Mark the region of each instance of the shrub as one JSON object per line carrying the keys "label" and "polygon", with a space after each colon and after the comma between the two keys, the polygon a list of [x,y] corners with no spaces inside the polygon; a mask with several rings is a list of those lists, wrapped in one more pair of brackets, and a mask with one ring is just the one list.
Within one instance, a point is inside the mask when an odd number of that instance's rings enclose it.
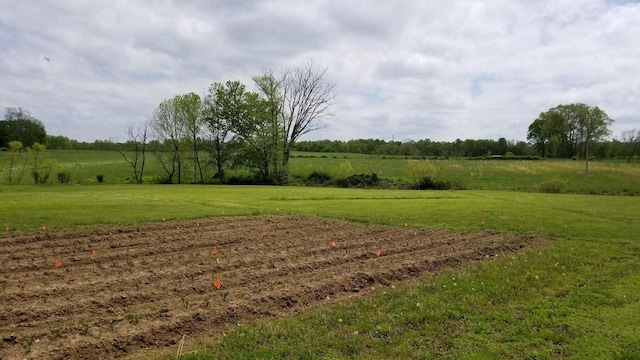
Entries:
{"label": "shrub", "polygon": [[336,180],[335,182],[337,186],[347,188],[356,188],[375,187],[379,185],[379,181],[378,177],[376,173],[369,174],[358,174],[352,175],[348,177]]}
{"label": "shrub", "polygon": [[329,174],[313,171],[307,178],[307,182],[310,184],[326,184],[331,182],[332,178]]}
{"label": "shrub", "polygon": [[104,181],[104,175],[100,174],[101,175],[96,175],[96,179],[99,183],[103,183]]}
{"label": "shrub", "polygon": [[57,173],[57,176],[59,183],[64,184],[65,184],[69,183],[71,176],[68,172],[63,171]]}
{"label": "shrub", "polygon": [[566,182],[562,180],[558,179],[552,179],[554,180],[549,180],[541,183],[537,187],[540,192],[547,193],[560,193],[566,185]]}
{"label": "shrub", "polygon": [[432,179],[431,176],[424,176],[416,185],[416,189],[419,190],[447,190],[452,188],[452,184],[449,182],[440,181]]}

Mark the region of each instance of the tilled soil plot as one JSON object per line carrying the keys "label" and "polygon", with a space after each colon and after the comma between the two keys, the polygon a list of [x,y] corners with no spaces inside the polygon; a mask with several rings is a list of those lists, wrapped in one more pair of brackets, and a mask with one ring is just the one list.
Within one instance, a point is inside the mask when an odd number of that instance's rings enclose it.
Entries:
{"label": "tilled soil plot", "polygon": [[0,237],[0,358],[99,359],[176,351],[182,339],[187,339],[185,349],[196,345],[196,339],[214,339],[228,329],[256,318],[289,315],[364,294],[376,287],[380,287],[445,268],[459,267],[503,253],[515,251],[546,240],[535,236],[484,231],[477,233],[455,233],[448,230],[371,226],[305,216],[262,216],[258,217],[222,217],[189,221],[174,221],[155,224],[101,227],[33,232],[3,233]]}

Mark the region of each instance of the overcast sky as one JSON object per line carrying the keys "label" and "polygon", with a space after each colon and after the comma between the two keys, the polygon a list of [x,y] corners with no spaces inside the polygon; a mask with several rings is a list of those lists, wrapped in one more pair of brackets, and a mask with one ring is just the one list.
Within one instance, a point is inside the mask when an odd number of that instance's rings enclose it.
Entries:
{"label": "overcast sky", "polygon": [[344,140],[366,138],[405,140],[506,139],[525,140],[528,126],[541,113],[557,105],[579,102],[602,108],[614,120],[613,135],[634,128],[640,129],[640,1],[583,0],[391,1],[209,1],[205,0],[161,1],[91,0],[39,1],[0,0],[0,107],[24,107],[45,124],[48,133],[87,142],[99,139],[125,140],[126,125],[144,122],[162,100],[192,91],[202,96],[212,83],[238,79],[254,90],[251,78],[267,69],[301,66],[310,61],[327,68],[326,79],[336,85],[340,101],[333,109],[335,116],[325,129],[311,133],[303,139],[327,139]]}

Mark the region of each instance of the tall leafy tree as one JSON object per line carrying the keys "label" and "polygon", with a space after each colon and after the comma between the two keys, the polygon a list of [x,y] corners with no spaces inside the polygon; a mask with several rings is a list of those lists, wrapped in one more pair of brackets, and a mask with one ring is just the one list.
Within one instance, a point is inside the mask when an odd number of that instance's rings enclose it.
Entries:
{"label": "tall leafy tree", "polygon": [[529,127],[527,138],[535,143],[537,148],[542,150],[542,155],[546,155],[546,150],[559,140],[561,149],[561,156],[572,157],[578,155],[585,159],[585,174],[588,174],[589,147],[593,142],[602,140],[609,132],[609,127],[613,121],[604,111],[597,107],[593,107],[580,103],[575,104],[559,105],[541,114]]}
{"label": "tall leafy tree", "polygon": [[203,172],[198,151],[199,138],[202,133],[204,122],[202,115],[201,117],[202,104],[200,96],[194,93],[175,96],[173,102],[175,111],[176,121],[182,125],[186,137],[190,143],[193,155],[194,171],[194,181],[198,181],[197,178],[199,174],[200,183],[204,182]]}
{"label": "tall leafy tree", "polygon": [[173,183],[174,177],[177,177],[177,184],[181,183],[182,164],[181,151],[182,151],[181,142],[185,135],[185,129],[184,124],[177,119],[174,99],[168,99],[161,102],[153,112],[150,124],[155,136],[159,140],[158,144],[163,146],[156,146],[153,150],[167,176],[167,183]]}
{"label": "tall leafy tree", "polygon": [[20,141],[24,147],[30,147],[36,143],[44,143],[47,135],[44,126],[41,121],[32,116],[29,111],[20,107],[7,107],[5,113],[4,120],[0,121],[0,148],[7,147],[10,141]]}
{"label": "tall leafy tree", "polygon": [[225,167],[231,162],[234,149],[237,147],[238,139],[234,137],[233,128],[234,124],[239,124],[246,115],[247,109],[245,96],[246,96],[245,86],[238,81],[229,81],[224,84],[218,83],[213,83],[209,88],[207,94],[204,99],[202,113],[211,141],[211,155],[216,167],[216,177],[223,181],[225,177]]}

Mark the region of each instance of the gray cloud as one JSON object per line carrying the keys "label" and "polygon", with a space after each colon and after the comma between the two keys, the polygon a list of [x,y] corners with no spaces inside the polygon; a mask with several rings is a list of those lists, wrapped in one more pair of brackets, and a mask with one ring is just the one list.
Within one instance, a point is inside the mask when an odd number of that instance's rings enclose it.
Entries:
{"label": "gray cloud", "polygon": [[251,78],[265,69],[299,65],[311,60],[328,68],[327,79],[335,83],[341,99],[334,109],[336,116],[327,129],[309,134],[307,138],[352,139],[357,138],[454,140],[458,138],[525,139],[528,125],[543,111],[562,103],[582,102],[603,108],[615,120],[613,134],[640,126],[640,79],[634,74],[640,66],[640,23],[640,4],[636,1],[587,0],[576,6],[575,2],[543,0],[420,2],[402,0],[379,3],[360,1],[206,1],[202,0],[146,2],[140,1],[74,1],[4,2],[0,16],[0,107],[23,106],[44,122],[48,132],[82,140],[123,138],[126,125],[144,120],[163,99],[191,91],[202,94],[215,81],[241,80],[251,87]]}

